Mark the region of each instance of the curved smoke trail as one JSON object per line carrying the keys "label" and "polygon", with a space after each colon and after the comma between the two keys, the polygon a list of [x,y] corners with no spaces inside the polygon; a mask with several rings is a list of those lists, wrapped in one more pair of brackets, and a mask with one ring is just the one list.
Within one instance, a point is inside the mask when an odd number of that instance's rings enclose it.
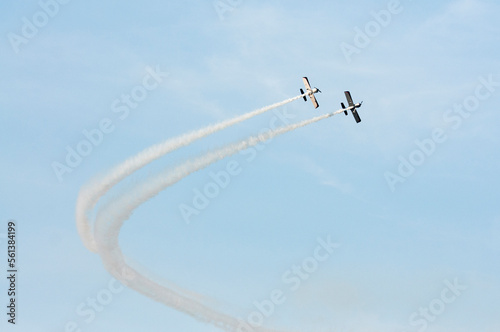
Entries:
{"label": "curved smoke trail", "polygon": [[323,115],[252,137],[246,139],[209,152],[199,157],[189,160],[173,169],[168,169],[149,179],[137,185],[114,200],[98,212],[94,228],[94,235],[96,246],[106,268],[110,273],[129,287],[149,297],[154,300],[185,313],[201,321],[208,322],[227,331],[234,332],[252,331],[259,332],[274,332],[267,328],[251,326],[243,320],[238,319],[218,311],[202,303],[194,293],[185,292],[176,288],[164,286],[151,280],[129,265],[119,246],[118,237],[122,226],[136,208],[156,195],[163,190],[184,178],[192,173],[204,168],[213,163],[247,148],[266,141],[274,137],[329,117],[341,112],[341,110],[333,113]]}
{"label": "curved smoke trail", "polygon": [[92,232],[91,222],[89,216],[99,200],[104,195],[115,185],[128,176],[164,155],[177,149],[216,132],[271,110],[282,106],[305,96],[307,94],[303,94],[245,114],[174,138],[167,140],[162,143],[154,145],[144,150],[140,153],[112,169],[108,174],[103,177],[96,179],[82,188],[77,199],[76,210],[76,222],[78,231],[82,241],[89,251],[97,252],[97,247]]}

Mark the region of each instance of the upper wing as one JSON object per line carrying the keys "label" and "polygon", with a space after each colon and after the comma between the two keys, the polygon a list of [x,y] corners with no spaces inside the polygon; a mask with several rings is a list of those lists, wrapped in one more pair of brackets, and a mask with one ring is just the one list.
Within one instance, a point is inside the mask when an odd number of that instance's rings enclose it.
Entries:
{"label": "upper wing", "polygon": [[319,104],[316,99],[314,94],[312,94],[308,97],[310,97],[310,99],[312,102],[315,108],[318,108],[319,106]]}
{"label": "upper wing", "polygon": [[354,106],[353,99],[352,101],[351,95],[349,91],[345,91],[345,95],[347,100],[349,104],[349,106]]}
{"label": "upper wing", "polygon": [[303,77],[304,84],[307,90],[312,90],[307,77]]}

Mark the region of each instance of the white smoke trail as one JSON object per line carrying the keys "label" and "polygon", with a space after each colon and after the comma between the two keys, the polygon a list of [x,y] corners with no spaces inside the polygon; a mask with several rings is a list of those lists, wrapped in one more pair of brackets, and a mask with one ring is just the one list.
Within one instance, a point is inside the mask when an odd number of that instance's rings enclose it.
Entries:
{"label": "white smoke trail", "polygon": [[227,331],[234,332],[254,331],[259,332],[272,332],[272,330],[261,327],[252,327],[244,321],[232,317],[218,311],[200,302],[194,293],[187,293],[180,290],[167,287],[151,280],[129,265],[120,248],[118,240],[121,227],[137,207],[153,197],[166,188],[192,173],[204,168],[213,163],[247,148],[293,130],[321,120],[342,112],[338,111],[320,116],[258,135],[207,153],[204,155],[188,161],[173,169],[169,169],[142,183],[118,197],[98,213],[94,228],[94,236],[99,253],[107,270],[129,287],[159,302],[188,314],[197,319],[211,323]]}
{"label": "white smoke trail", "polygon": [[221,130],[271,110],[282,106],[305,96],[307,94],[303,94],[245,114],[177,137],[168,140],[162,143],[154,145],[144,150],[135,156],[127,160],[113,169],[105,176],[97,179],[82,188],[77,199],[76,210],[76,222],[78,231],[82,241],[89,251],[97,252],[96,244],[93,236],[91,222],[89,216],[99,200],[104,195],[115,185],[126,177],[162,156],[179,148],[190,144],[194,141],[202,138]]}

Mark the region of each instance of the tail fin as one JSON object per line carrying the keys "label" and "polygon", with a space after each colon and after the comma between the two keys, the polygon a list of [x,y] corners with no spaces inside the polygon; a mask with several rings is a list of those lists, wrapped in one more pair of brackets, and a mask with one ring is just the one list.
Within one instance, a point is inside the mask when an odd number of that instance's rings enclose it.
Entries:
{"label": "tail fin", "polygon": [[[345,103],[341,103],[342,110],[343,109],[345,109],[346,108],[344,104]],[[348,113],[347,110],[344,110],[344,113],[347,117]]]}
{"label": "tail fin", "polygon": [[[301,95],[305,94],[304,93],[303,89],[300,89]],[[303,96],[304,101],[308,101],[307,100],[306,96]]]}

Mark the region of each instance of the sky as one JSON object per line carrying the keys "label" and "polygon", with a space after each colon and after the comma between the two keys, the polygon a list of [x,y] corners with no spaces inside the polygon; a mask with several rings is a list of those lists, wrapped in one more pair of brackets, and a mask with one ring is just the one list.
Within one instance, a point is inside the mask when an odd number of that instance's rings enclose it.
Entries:
{"label": "sky", "polygon": [[[16,325],[7,322],[8,279],[0,281],[1,331],[220,331],[216,326],[195,319],[123,286],[107,272],[99,255],[86,249],[76,228],[75,209],[80,189],[99,175],[154,144],[298,95],[304,75],[323,92],[317,95],[320,107],[298,100],[216,133],[159,159],[121,182],[98,203],[98,209],[158,172],[175,167],[192,158],[257,134],[274,124],[284,126],[338,110],[347,89],[358,103],[362,123],[340,114],[300,128],[215,163],[179,181],[139,207],[124,224],[119,237],[122,252],[153,279],[202,295],[215,308],[240,319],[282,331],[355,332],[400,332],[499,331],[500,267],[498,263],[500,231],[499,197],[500,49],[500,5],[492,0],[410,1],[271,1],[222,0],[200,2],[147,0],[139,3],[118,1],[44,0],[0,3],[0,144],[3,157],[0,166],[0,267],[7,276],[7,233],[9,220],[16,223]],[[200,192],[207,205],[186,217],[181,208],[193,205]],[[219,186],[213,177],[237,165],[226,186]],[[208,197],[203,193],[216,187],[217,193]]]}

